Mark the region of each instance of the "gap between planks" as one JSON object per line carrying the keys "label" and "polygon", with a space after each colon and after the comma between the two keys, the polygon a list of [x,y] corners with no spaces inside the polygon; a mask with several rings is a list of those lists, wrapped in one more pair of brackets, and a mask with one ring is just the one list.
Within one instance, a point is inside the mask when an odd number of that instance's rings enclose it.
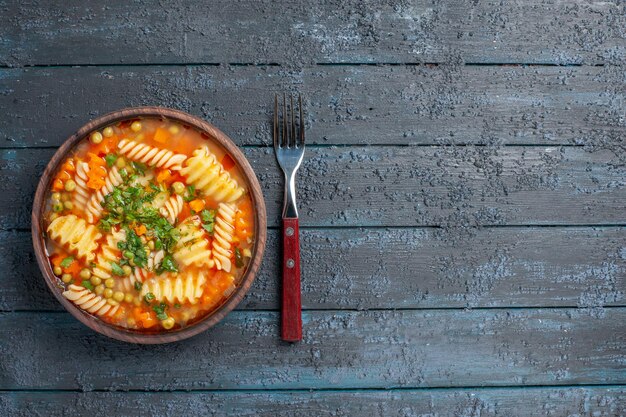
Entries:
{"label": "gap between planks", "polygon": [[[175,67],[224,66],[254,66],[258,67],[273,66],[280,67],[286,65],[274,62],[261,63],[247,62],[218,63],[212,62],[165,63],[119,63],[97,64],[36,64],[16,66],[0,65],[0,69],[31,68],[72,68],[93,67],[97,68],[108,67],[150,67],[154,66]],[[603,67],[608,64],[600,63],[593,64],[573,63],[567,63],[563,64],[555,63],[527,63],[505,62],[486,63],[474,62],[466,62],[457,65],[467,66],[488,67],[599,67]],[[320,62],[306,65],[323,66],[428,66],[438,66],[451,65],[451,63],[441,62],[407,62],[403,63],[387,62]]]}
{"label": "gap between planks", "polygon": [[[413,311],[426,312],[459,311],[514,311],[537,310],[561,310],[610,309],[617,309],[626,308],[626,304],[620,304],[616,305],[596,306],[589,307],[574,305],[550,306],[543,306],[539,305],[531,306],[502,306],[462,307],[410,307],[386,308],[302,308],[303,312],[313,313],[317,312],[334,313],[348,313],[352,312],[356,313],[373,312],[409,312]],[[0,314],[21,313],[37,314],[64,313],[68,311],[62,310],[49,310],[25,309],[23,310],[0,310]],[[233,310],[248,314],[261,313],[278,313],[280,309],[253,309]]]}
{"label": "gap between planks", "polygon": [[216,389],[175,389],[163,391],[155,390],[127,389],[116,391],[117,390],[95,389],[86,391],[78,389],[0,389],[0,393],[47,393],[52,394],[61,392],[64,393],[119,393],[123,394],[130,393],[162,394],[171,393],[221,393],[234,392],[238,393],[273,392],[361,392],[365,391],[372,392],[405,391],[474,391],[504,390],[510,389],[515,390],[537,390],[554,388],[559,389],[600,388],[626,388],[625,384],[596,384],[582,383],[584,384],[542,385],[484,385],[451,387],[447,386],[412,387],[364,388],[259,388],[234,389],[232,388]]}

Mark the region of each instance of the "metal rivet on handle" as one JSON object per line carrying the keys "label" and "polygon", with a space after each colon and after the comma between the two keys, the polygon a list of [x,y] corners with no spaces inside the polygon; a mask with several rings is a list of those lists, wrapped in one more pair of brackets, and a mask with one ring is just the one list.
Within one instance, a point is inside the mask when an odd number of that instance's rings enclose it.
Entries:
{"label": "metal rivet on handle", "polygon": [[293,259],[288,259],[286,263],[286,264],[288,268],[293,268],[295,265],[295,263]]}
{"label": "metal rivet on handle", "polygon": [[291,227],[287,227],[285,230],[285,234],[288,236],[293,236],[294,234],[294,229]]}

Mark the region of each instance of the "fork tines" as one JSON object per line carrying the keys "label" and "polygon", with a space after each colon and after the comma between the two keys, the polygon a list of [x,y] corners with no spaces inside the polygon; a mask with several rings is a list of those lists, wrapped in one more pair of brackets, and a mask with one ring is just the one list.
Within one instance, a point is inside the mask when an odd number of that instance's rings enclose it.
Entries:
{"label": "fork tines", "polygon": [[[285,93],[282,94],[282,106],[279,106],[279,95],[275,93],[274,114],[274,121],[273,125],[274,129],[274,148],[296,148],[304,147],[304,123],[302,101],[302,97],[298,93],[298,123],[296,126],[296,121],[293,95],[289,94],[289,104]],[[282,119],[282,123],[278,122]]]}

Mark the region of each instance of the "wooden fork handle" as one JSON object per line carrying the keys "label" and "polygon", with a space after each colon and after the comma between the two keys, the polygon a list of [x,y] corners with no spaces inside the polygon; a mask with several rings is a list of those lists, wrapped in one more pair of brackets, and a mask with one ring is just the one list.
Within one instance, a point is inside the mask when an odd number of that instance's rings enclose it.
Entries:
{"label": "wooden fork handle", "polygon": [[283,218],[283,256],[282,269],[283,273],[282,288],[281,336],[283,341],[296,342],[302,340],[301,296],[300,271],[299,223],[298,218]]}

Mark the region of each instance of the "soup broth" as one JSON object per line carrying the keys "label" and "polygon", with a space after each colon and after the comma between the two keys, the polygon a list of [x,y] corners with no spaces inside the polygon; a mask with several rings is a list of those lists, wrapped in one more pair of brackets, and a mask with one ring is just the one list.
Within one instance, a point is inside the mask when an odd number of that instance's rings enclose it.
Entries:
{"label": "soup broth", "polygon": [[239,283],[250,259],[255,237],[253,205],[243,176],[234,159],[206,134],[171,120],[156,118],[143,118],[124,121],[93,132],[79,143],[62,163],[53,178],[45,212],[46,246],[51,266],[64,296],[83,310],[113,325],[145,332],[160,332],[184,327],[202,318],[222,304]]}

